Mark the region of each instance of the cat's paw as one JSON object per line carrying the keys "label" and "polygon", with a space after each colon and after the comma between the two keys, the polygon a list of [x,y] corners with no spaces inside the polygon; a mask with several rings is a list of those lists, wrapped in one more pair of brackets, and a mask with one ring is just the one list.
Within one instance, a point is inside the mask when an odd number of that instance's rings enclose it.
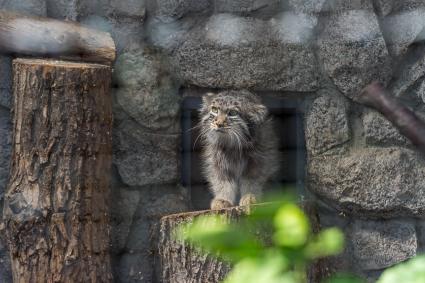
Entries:
{"label": "cat's paw", "polygon": [[232,205],[229,201],[221,199],[216,198],[214,199],[213,199],[210,206],[212,210],[218,210],[220,209],[232,207]]}
{"label": "cat's paw", "polygon": [[248,206],[257,203],[257,199],[255,195],[250,193],[243,195],[240,200],[239,205],[242,206]]}

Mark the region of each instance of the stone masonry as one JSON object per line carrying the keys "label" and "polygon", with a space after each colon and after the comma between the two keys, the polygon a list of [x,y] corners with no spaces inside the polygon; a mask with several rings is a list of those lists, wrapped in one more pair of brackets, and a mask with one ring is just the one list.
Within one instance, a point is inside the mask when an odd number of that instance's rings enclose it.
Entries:
{"label": "stone masonry", "polygon": [[[347,245],[343,254],[332,260],[334,270],[353,272],[373,282],[384,269],[425,251],[425,160],[397,130],[378,113],[352,102],[350,97],[372,81],[377,80],[387,85],[390,90],[420,116],[425,117],[425,47],[423,43],[425,32],[425,1],[421,0],[104,0],[0,0],[0,8],[60,19],[77,21],[89,26],[110,32],[115,40],[118,51],[113,73],[114,129],[112,236],[113,269],[116,282],[157,282],[155,275],[155,233],[160,216],[191,210],[190,196],[186,188],[180,187],[181,167],[180,89],[190,89],[200,94],[212,89],[248,89],[260,93],[269,93],[282,98],[295,96],[304,101],[305,135],[307,149],[306,174],[307,198],[315,198],[320,206],[321,223],[324,227],[337,225],[347,233]],[[11,57],[1,56],[0,61],[0,202],[6,186],[11,147]],[[11,282],[10,267],[5,246],[0,239],[0,282]]]}

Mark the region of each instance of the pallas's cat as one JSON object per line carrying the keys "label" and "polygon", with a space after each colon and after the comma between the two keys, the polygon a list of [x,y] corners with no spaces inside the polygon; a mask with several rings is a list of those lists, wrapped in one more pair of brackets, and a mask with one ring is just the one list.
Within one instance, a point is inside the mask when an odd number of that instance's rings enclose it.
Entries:
{"label": "pallas's cat", "polygon": [[203,97],[203,103],[200,112],[200,125],[203,148],[203,170],[209,184],[214,197],[211,203],[211,209],[219,209],[236,205],[249,205],[257,202],[268,179],[275,174],[278,168],[278,144],[272,125],[272,121],[268,116],[267,108],[262,103],[258,96],[248,91],[224,91],[216,94],[210,92]]}

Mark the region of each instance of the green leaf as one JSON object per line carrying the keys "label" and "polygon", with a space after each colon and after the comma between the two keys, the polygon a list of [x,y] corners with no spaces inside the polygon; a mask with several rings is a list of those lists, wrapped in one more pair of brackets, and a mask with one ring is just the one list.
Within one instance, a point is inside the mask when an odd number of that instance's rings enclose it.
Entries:
{"label": "green leaf", "polygon": [[344,247],[344,235],[340,229],[336,228],[329,228],[323,230],[309,243],[305,249],[305,253],[307,257],[312,259],[334,255],[341,253]]}
{"label": "green leaf", "polygon": [[[264,197],[262,204],[257,205],[253,207],[253,210],[247,218],[251,221],[269,221],[273,219],[279,210],[284,204],[295,203],[297,198],[296,198],[295,194],[291,193],[275,194],[270,194]],[[286,187],[284,190],[289,191],[293,191]]]}
{"label": "green leaf", "polygon": [[305,244],[309,236],[310,231],[309,222],[307,217],[304,213],[297,205],[288,203],[290,204],[285,204],[279,208],[275,217],[274,218],[274,223],[276,231],[273,237],[275,243],[280,246],[285,247],[299,247]]}
{"label": "green leaf", "polygon": [[398,283],[402,282],[415,283],[421,283],[425,282],[425,255],[421,255],[414,258],[404,263],[399,264],[386,270],[381,276],[377,283]]}
{"label": "green leaf", "polygon": [[352,275],[344,274],[340,274],[332,276],[330,279],[329,279],[324,282],[328,283],[363,283],[364,281]]}
{"label": "green leaf", "polygon": [[258,240],[253,235],[236,225],[229,225],[225,217],[215,215],[213,216],[202,216],[195,219],[193,223],[185,224],[180,227],[176,232],[177,238],[181,240],[185,240],[204,250],[215,254],[215,255],[224,257],[229,260],[236,261],[248,257],[255,257],[262,251],[262,247]]}
{"label": "green leaf", "polygon": [[236,264],[223,283],[299,283],[300,275],[295,272],[287,270],[288,266],[288,260],[276,251],[269,251],[263,257],[254,259],[252,258],[243,260]]}

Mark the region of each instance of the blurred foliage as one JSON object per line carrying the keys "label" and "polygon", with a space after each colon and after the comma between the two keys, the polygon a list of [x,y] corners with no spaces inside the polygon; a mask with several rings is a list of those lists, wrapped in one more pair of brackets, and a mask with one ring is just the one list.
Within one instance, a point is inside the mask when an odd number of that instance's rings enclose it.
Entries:
{"label": "blurred foliage", "polygon": [[385,271],[377,282],[378,283],[398,283],[402,282],[415,283],[421,283],[425,282],[425,255],[421,255],[388,269]]}
{"label": "blurred foliage", "polygon": [[[302,209],[295,204],[295,199],[290,196],[274,196],[272,201],[264,204],[253,206],[249,214],[236,221],[231,222],[225,215],[212,215],[197,217],[193,222],[181,225],[176,232],[177,237],[191,243],[202,252],[207,252],[232,263],[233,267],[223,283],[307,283],[307,268],[315,260],[325,257],[339,254],[344,249],[344,235],[338,228],[326,228],[317,233],[313,233],[309,219]],[[386,270],[377,283],[396,283],[405,282],[414,283],[425,282],[425,256],[420,256]],[[361,279],[349,274],[339,274],[327,279],[323,283],[363,283]]]}
{"label": "blurred foliage", "polygon": [[[343,250],[344,244],[343,232],[336,228],[325,229],[316,234],[312,233],[309,219],[302,209],[295,204],[295,199],[291,196],[274,196],[270,202],[252,207],[250,213],[237,221],[231,223],[227,217],[222,215],[213,215],[198,217],[192,222],[180,226],[177,232],[178,237],[191,243],[201,249],[234,264],[233,268],[226,278],[224,283],[294,283],[307,282],[307,268],[313,260],[324,257],[338,254]],[[329,279],[328,283],[356,283],[361,281],[345,275]]]}

